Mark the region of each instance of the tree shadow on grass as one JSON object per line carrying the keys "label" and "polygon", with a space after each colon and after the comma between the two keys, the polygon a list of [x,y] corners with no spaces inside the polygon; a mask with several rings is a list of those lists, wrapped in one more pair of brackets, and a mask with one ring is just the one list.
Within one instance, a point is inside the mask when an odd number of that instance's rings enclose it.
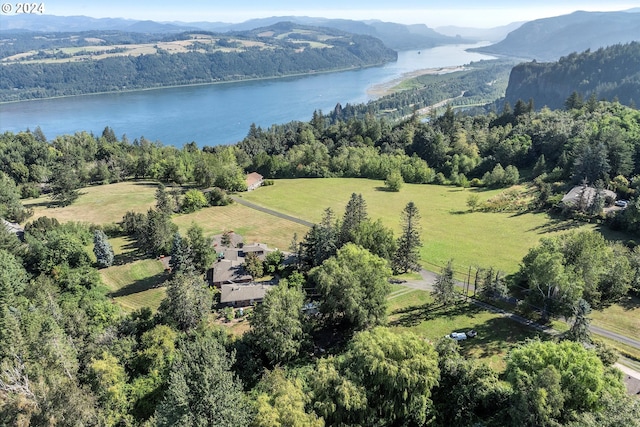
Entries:
{"label": "tree shadow on grass", "polygon": [[555,218],[546,223],[532,228],[527,231],[534,231],[540,234],[544,234],[576,229],[585,224],[585,223],[580,221],[574,220],[561,219]]}
{"label": "tree shadow on grass", "polygon": [[375,189],[376,191],[387,192],[391,193],[394,192],[399,192],[397,191],[392,190],[387,187],[381,186],[376,186]]}
{"label": "tree shadow on grass", "polygon": [[162,286],[169,277],[168,275],[163,272],[150,277],[138,280],[116,291],[109,294],[111,298],[121,297],[146,291],[148,290],[157,288]]}
{"label": "tree shadow on grass", "polygon": [[[472,328],[477,332],[477,336],[461,343],[460,353],[465,356],[471,356],[472,351],[474,357],[485,358],[501,354],[506,352],[517,343],[523,341],[528,338],[532,338],[545,335],[517,323],[507,318],[497,317],[488,320],[481,324],[476,325]],[[479,354],[476,349],[480,349]]]}
{"label": "tree shadow on grass", "polygon": [[138,248],[137,247],[135,241],[132,241],[123,246],[122,245],[123,252],[114,256],[114,265],[122,265],[134,262],[143,259],[148,258],[148,255]]}
{"label": "tree shadow on grass", "polygon": [[390,321],[388,325],[395,326],[399,326],[408,327],[415,326],[425,321],[433,320],[435,318],[445,316],[450,317],[461,316],[474,317],[484,309],[476,306],[463,303],[453,305],[448,307],[435,303],[428,303],[420,306],[410,306],[394,311],[391,315],[400,315],[397,319]]}

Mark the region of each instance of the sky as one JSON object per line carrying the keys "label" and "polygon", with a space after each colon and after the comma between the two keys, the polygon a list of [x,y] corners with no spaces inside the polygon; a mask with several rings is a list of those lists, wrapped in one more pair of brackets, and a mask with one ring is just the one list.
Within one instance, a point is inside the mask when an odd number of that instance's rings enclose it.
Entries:
{"label": "sky", "polygon": [[199,21],[222,22],[241,22],[255,18],[290,15],[363,20],[375,19],[406,24],[425,24],[432,28],[449,25],[483,28],[490,28],[511,23],[567,14],[577,10],[592,11],[615,11],[640,7],[640,1],[611,0],[606,2],[586,0],[397,0],[280,0],[274,1],[258,0],[96,0],[44,0],[45,14],[62,16],[83,15],[98,18],[124,18],[165,22],[172,21],[194,22]]}

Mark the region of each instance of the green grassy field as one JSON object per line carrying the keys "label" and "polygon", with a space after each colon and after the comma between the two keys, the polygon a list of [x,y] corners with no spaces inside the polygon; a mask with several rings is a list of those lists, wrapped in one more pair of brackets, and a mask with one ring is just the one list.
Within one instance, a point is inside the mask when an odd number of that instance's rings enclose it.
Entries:
{"label": "green grassy field", "polygon": [[101,269],[100,273],[104,284],[108,287],[110,296],[127,311],[132,311],[144,307],[148,307],[155,311],[167,292],[162,285],[167,278],[162,263],[155,259],[138,259],[132,240],[121,238],[109,239],[115,253],[115,264],[109,268]]}
{"label": "green grassy field", "polygon": [[429,292],[425,291],[395,286],[388,299],[389,325],[399,331],[410,331],[424,338],[434,342],[453,332],[464,332],[474,328],[478,333],[477,337],[460,342],[461,354],[471,358],[480,360],[499,371],[504,369],[504,358],[508,351],[519,343],[528,338],[539,336],[543,339],[549,339],[529,328],[499,315],[488,311],[469,303],[461,303],[449,308],[442,308],[435,303]]}
{"label": "green grassy field", "polygon": [[361,193],[367,203],[369,216],[374,219],[379,218],[398,235],[401,230],[400,215],[407,202],[413,201],[420,211],[423,243],[421,254],[423,265],[428,269],[438,271],[450,259],[454,259],[454,266],[458,273],[466,273],[469,266],[494,267],[506,273],[515,273],[522,258],[541,238],[575,227],[594,227],[587,224],[558,221],[543,213],[526,213],[522,214],[506,213],[469,212],[466,201],[470,194],[478,194],[483,201],[499,194],[499,190],[487,191],[446,186],[406,184],[396,193],[382,191],[383,182],[364,179],[336,179],[310,179],[276,180],[275,185],[261,188],[257,191],[241,194],[244,199],[281,212],[313,222],[319,222],[325,208],[331,207],[338,216],[342,216],[351,193]]}
{"label": "green grassy field", "polygon": [[61,222],[76,221],[98,224],[105,224],[115,222],[119,222],[127,211],[146,212],[150,206],[155,205],[155,191],[158,183],[143,181],[129,181],[113,184],[87,187],[79,190],[80,196],[72,205],[64,207],[47,207],[52,202],[49,196],[26,200],[23,204],[29,208],[33,208],[34,214],[29,220],[44,216],[55,218]]}

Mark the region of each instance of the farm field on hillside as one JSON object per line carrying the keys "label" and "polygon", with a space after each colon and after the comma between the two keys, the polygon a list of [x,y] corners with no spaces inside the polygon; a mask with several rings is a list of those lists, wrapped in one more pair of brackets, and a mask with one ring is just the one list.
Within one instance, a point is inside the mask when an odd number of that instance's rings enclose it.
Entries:
{"label": "farm field on hillside", "polygon": [[276,180],[274,185],[240,195],[246,200],[299,218],[314,222],[319,222],[326,207],[332,208],[337,216],[343,216],[345,206],[352,193],[361,193],[366,201],[369,215],[374,220],[379,218],[398,235],[400,231],[400,215],[407,202],[413,201],[420,210],[423,246],[421,250],[422,261],[425,268],[437,271],[452,257],[458,274],[466,273],[469,266],[495,267],[507,273],[515,273],[522,258],[542,237],[576,227],[594,227],[588,224],[558,221],[543,213],[502,213],[470,212],[465,202],[470,194],[478,194],[482,201],[489,199],[503,190],[464,189],[448,186],[406,184],[396,193],[384,191],[382,181],[336,178],[332,179],[310,179]]}

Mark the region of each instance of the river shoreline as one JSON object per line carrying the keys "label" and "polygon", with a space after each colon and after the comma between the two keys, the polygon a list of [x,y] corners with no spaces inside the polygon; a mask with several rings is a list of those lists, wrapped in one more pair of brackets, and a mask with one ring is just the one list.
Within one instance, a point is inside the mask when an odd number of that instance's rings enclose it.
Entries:
{"label": "river shoreline", "polygon": [[373,85],[367,89],[367,94],[374,98],[379,98],[394,93],[394,88],[403,82],[407,80],[425,75],[436,75],[452,73],[466,70],[465,66],[453,66],[449,67],[427,68],[404,73],[400,76],[389,81],[376,84]]}
{"label": "river shoreline", "polygon": [[0,105],[4,105],[36,101],[51,100],[90,96],[120,94],[142,92],[166,89],[194,87],[218,85],[264,81],[301,77],[361,70],[369,68],[384,66],[390,62],[375,64],[357,67],[350,67],[328,70],[283,75],[279,76],[272,76],[230,80],[196,83],[178,84],[163,86],[106,91],[67,95],[52,96],[48,97],[27,99],[4,101],[0,101]]}

